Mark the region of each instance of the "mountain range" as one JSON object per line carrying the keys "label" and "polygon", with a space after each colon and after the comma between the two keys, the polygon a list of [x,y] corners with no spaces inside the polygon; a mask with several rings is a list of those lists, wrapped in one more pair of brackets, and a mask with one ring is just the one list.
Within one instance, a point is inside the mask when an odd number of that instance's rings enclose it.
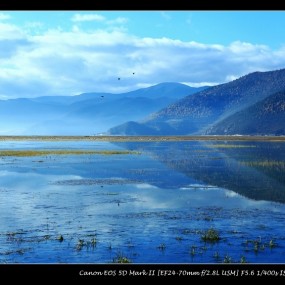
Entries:
{"label": "mountain range", "polygon": [[125,93],[118,94],[106,93],[84,93],[80,95],[72,96],[48,96],[33,98],[22,98],[6,100],[0,100],[0,135],[91,135],[104,132],[113,126],[124,122],[127,120],[140,120],[149,115],[174,102],[178,99],[205,89],[206,87],[195,88],[183,84],[175,83],[162,83],[153,86]]}
{"label": "mountain range", "polygon": [[187,96],[169,105],[139,121],[128,121],[114,127],[109,130],[109,134],[114,135],[224,135],[285,135],[285,69],[266,72],[255,72],[244,76],[228,83],[218,85]]}
{"label": "mountain range", "polygon": [[0,100],[0,135],[96,135],[100,134],[119,135],[285,135],[285,69],[272,71],[251,73],[233,81],[211,87],[206,86],[197,88],[174,82],[163,83],[129,92],[119,94],[105,93],[85,93],[74,96],[48,96],[32,98],[21,98],[5,100]]}

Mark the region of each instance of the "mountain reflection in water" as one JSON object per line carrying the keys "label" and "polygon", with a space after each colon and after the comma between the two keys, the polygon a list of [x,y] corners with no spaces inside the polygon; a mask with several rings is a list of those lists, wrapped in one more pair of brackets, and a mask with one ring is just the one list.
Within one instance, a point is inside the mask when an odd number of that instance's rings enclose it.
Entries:
{"label": "mountain reflection in water", "polygon": [[[277,142],[220,142],[206,141],[202,142],[194,141],[188,142],[166,142],[118,143],[116,144],[129,150],[141,151],[154,159],[164,164],[169,168],[184,174],[188,177],[203,185],[210,185],[228,189],[233,191],[250,199],[272,201],[283,203],[285,202],[285,144]],[[159,187],[171,187],[167,178],[159,181]],[[177,184],[182,183],[177,181],[173,186],[177,188]],[[180,185],[182,188],[188,185]]]}

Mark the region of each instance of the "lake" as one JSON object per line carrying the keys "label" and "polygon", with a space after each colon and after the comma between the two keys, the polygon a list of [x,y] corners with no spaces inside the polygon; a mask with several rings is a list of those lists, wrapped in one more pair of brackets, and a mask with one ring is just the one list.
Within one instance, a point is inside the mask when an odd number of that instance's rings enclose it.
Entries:
{"label": "lake", "polygon": [[150,263],[285,263],[285,233],[284,228],[285,206],[285,142],[239,141],[107,142],[88,141],[0,141],[0,263],[115,263],[119,262]]}

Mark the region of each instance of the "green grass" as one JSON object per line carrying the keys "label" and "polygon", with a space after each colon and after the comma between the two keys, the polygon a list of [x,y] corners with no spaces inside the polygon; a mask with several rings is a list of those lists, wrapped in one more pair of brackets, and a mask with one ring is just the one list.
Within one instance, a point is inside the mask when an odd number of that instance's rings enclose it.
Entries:
{"label": "green grass", "polygon": [[30,157],[37,156],[58,155],[95,155],[114,155],[133,154],[141,154],[138,152],[132,151],[110,150],[95,150],[97,151],[89,150],[0,150],[0,156],[5,157],[11,156],[16,157]]}

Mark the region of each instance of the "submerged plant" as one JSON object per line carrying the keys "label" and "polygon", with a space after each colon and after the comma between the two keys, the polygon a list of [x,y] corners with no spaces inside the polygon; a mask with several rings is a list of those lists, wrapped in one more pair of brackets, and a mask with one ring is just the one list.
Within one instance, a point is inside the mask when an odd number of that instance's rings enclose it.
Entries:
{"label": "submerged plant", "polygon": [[270,250],[271,249],[273,248],[276,247],[276,244],[272,238],[269,243]]}
{"label": "submerged plant", "polygon": [[77,245],[76,244],[76,248],[78,251],[82,250],[83,246],[85,245],[84,240],[79,239]]}
{"label": "submerged plant", "polygon": [[123,253],[118,253],[116,257],[113,259],[113,263],[126,263],[124,264],[128,263],[131,263],[131,260],[125,256],[124,257]]}
{"label": "submerged plant", "polygon": [[205,245],[201,247],[201,250],[206,251],[208,250],[208,247]]}
{"label": "submerged plant", "polygon": [[204,219],[206,221],[213,221],[213,218],[209,216],[205,216]]}
{"label": "submerged plant", "polygon": [[216,251],[213,256],[215,259],[219,259],[220,257],[219,252]]}
{"label": "submerged plant", "polygon": [[209,229],[202,234],[201,239],[206,242],[216,242],[220,240],[221,239],[219,235],[218,231],[212,228]]}
{"label": "submerged plant", "polygon": [[97,242],[96,238],[94,236],[91,240],[91,244],[93,247],[96,246]]}
{"label": "submerged plant", "polygon": [[157,248],[162,251],[164,251],[166,248],[165,244],[163,243],[161,244],[160,244]]}
{"label": "submerged plant", "polygon": [[260,247],[261,250],[264,250],[265,248],[265,244],[262,244]]}
{"label": "submerged plant", "polygon": [[226,255],[223,261],[223,263],[232,263],[232,260],[230,256]]}
{"label": "submerged plant", "polygon": [[57,238],[58,241],[62,242],[64,239],[62,235],[59,235]]}
{"label": "submerged plant", "polygon": [[190,253],[192,257],[193,256],[197,253],[196,252],[197,246],[194,245],[192,246],[191,247]]}
{"label": "submerged plant", "polygon": [[240,260],[240,263],[245,264],[243,263],[247,263],[245,256],[242,256]]}

